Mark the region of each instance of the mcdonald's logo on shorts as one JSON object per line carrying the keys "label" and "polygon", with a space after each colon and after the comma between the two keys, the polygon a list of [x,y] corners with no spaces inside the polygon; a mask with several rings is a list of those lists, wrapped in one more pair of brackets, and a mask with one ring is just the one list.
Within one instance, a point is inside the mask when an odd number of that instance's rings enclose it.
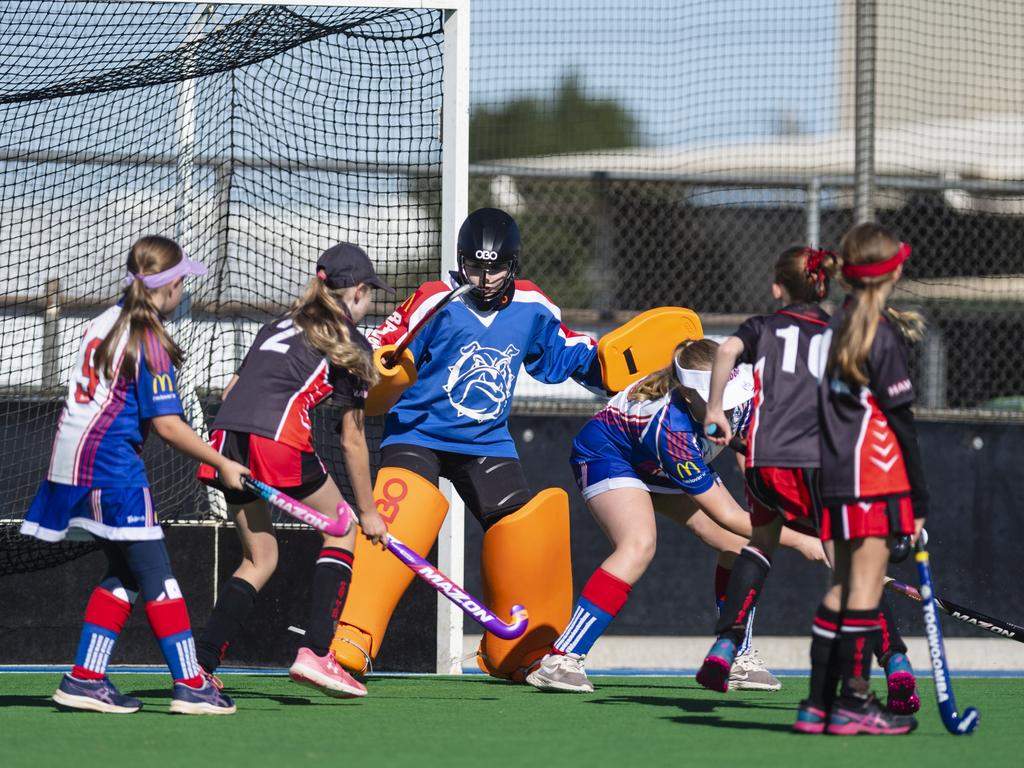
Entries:
{"label": "mcdonald's logo on shorts", "polygon": [[685,472],[685,478],[689,478],[699,473],[697,465],[692,461],[687,461],[683,462],[677,462],[676,467],[676,471],[680,478],[683,478]]}
{"label": "mcdonald's logo on shorts", "polygon": [[169,374],[159,374],[154,376],[152,386],[153,395],[160,393],[170,393],[174,391],[173,382]]}

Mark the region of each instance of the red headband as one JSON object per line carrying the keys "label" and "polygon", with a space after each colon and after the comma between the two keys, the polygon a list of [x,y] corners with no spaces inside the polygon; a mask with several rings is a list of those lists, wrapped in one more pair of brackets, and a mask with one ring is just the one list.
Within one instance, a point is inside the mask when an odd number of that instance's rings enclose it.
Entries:
{"label": "red headband", "polygon": [[897,253],[892,257],[884,261],[862,264],[843,264],[842,271],[844,277],[856,279],[881,276],[890,273],[910,257],[912,250],[911,246],[901,242]]}

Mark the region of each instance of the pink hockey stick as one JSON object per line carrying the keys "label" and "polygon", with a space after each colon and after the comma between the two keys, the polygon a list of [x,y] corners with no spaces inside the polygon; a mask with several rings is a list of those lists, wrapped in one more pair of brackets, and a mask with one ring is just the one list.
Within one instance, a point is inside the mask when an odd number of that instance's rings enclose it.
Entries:
{"label": "pink hockey stick", "polygon": [[343,501],[338,504],[337,519],[333,519],[272,487],[260,481],[246,476],[242,478],[245,487],[265,500],[273,507],[285,513],[327,535],[338,537],[344,536],[348,531],[354,519],[354,514],[349,504]]}

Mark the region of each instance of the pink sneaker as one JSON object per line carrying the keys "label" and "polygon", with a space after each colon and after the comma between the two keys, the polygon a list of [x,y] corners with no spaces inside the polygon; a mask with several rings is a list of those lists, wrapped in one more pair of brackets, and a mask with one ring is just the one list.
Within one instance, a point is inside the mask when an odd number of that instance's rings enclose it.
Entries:
{"label": "pink sneaker", "polygon": [[343,698],[362,697],[367,695],[367,689],[336,662],[333,654],[329,652],[323,657],[318,656],[309,648],[301,647],[289,671],[289,675],[292,680],[300,684],[315,688],[333,697]]}

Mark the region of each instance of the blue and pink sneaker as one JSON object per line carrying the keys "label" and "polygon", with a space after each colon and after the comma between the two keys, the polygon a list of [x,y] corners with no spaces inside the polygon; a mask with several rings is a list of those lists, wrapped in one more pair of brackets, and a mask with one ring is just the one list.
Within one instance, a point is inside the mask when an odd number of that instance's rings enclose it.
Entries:
{"label": "blue and pink sneaker", "polygon": [[731,669],[736,656],[737,645],[730,639],[722,637],[718,639],[710,650],[696,676],[697,683],[710,690],[726,693],[729,689],[728,683]]}
{"label": "blue and pink sneaker", "polygon": [[236,713],[236,706],[230,697],[222,692],[214,682],[215,678],[208,673],[202,673],[203,685],[199,688],[194,688],[183,682],[176,682],[173,687],[172,700],[169,709],[171,713],[178,714],[203,715],[227,715]]}
{"label": "blue and pink sneaker", "polygon": [[919,710],[921,702],[916,687],[916,679],[911,665],[906,655],[901,653],[894,653],[889,659],[885,666],[888,694],[887,708],[893,713],[901,715],[911,715]]}
{"label": "blue and pink sneaker", "polygon": [[872,694],[865,698],[845,697],[838,698],[832,706],[825,732],[831,735],[855,735],[859,734],[882,735],[898,735],[910,733],[917,727],[917,720],[912,716],[895,714],[885,709]]}
{"label": "blue and pink sneaker", "polygon": [[142,708],[142,704],[138,699],[120,693],[107,676],[97,680],[82,680],[65,673],[52,699],[62,709],[84,710],[112,714],[128,714],[136,712]]}
{"label": "blue and pink sneaker", "polygon": [[805,699],[800,704],[798,709],[797,718],[793,726],[793,731],[798,733],[807,734],[821,734],[825,732],[828,719],[828,715],[827,711],[821,708],[817,707],[810,701]]}

